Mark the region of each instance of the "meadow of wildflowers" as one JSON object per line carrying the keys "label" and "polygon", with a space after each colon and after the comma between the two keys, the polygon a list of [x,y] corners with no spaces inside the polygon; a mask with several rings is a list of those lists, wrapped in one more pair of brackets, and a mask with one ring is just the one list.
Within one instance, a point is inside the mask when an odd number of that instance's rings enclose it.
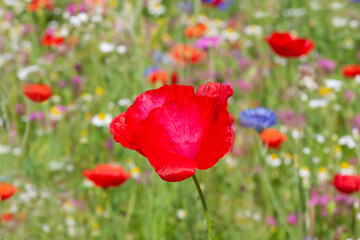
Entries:
{"label": "meadow of wildflowers", "polygon": [[214,240],[245,239],[296,240],[360,240],[360,97],[360,1],[353,0],[39,0],[0,0],[0,240],[87,239],[156,240]]}

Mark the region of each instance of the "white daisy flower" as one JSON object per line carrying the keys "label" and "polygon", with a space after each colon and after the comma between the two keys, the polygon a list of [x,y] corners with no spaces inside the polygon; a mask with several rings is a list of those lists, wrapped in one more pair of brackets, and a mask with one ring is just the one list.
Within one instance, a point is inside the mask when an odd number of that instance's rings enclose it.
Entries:
{"label": "white daisy flower", "polygon": [[183,209],[178,209],[176,213],[177,218],[180,220],[182,220],[186,218],[187,214],[185,210]]}
{"label": "white daisy flower", "polygon": [[110,123],[112,119],[112,116],[110,114],[100,113],[91,118],[91,123],[95,126],[100,127],[109,126]]}
{"label": "white daisy flower", "polygon": [[268,164],[269,165],[275,168],[280,166],[282,162],[280,158],[279,158],[277,154],[273,153],[275,154],[267,155],[266,157],[266,161]]}
{"label": "white daisy flower", "polygon": [[344,145],[348,146],[348,148],[352,149],[356,147],[356,143],[352,137],[353,136],[347,135],[346,135],[339,138],[338,143],[338,144],[342,146]]}
{"label": "white daisy flower", "polygon": [[304,179],[308,179],[309,178],[311,174],[309,170],[306,166],[304,166],[300,168],[299,172],[299,176]]}
{"label": "white daisy flower", "polygon": [[131,100],[127,98],[122,98],[124,99],[119,99],[117,103],[118,103],[119,106],[127,107],[131,105],[132,103],[132,101]]}
{"label": "white daisy flower", "polygon": [[114,45],[116,44],[106,42],[102,42],[99,44],[99,48],[102,53],[110,53],[114,51],[116,46]]}
{"label": "white daisy flower", "polygon": [[261,26],[255,25],[250,25],[246,27],[245,26],[244,33],[250,36],[256,36],[258,37],[262,35],[263,31]]}

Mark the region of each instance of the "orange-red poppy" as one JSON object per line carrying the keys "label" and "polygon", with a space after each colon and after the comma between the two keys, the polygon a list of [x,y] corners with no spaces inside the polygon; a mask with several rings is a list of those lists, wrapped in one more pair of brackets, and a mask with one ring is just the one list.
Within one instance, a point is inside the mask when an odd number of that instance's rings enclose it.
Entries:
{"label": "orange-red poppy", "polygon": [[31,100],[35,102],[43,102],[50,98],[52,94],[52,90],[51,87],[45,84],[26,84],[23,89],[23,93]]}
{"label": "orange-red poppy", "polygon": [[358,75],[360,75],[360,65],[354,64],[350,65],[347,65],[342,68],[342,72],[343,76],[351,78],[353,78]]}
{"label": "orange-red poppy", "polygon": [[184,65],[190,64],[194,65],[199,63],[205,60],[208,54],[204,51],[191,46],[186,44],[179,44],[174,46],[172,50],[171,49],[170,54],[174,59],[177,63]]}
{"label": "orange-red poppy", "polygon": [[0,183],[0,197],[1,201],[4,201],[9,198],[17,192],[18,188],[9,183]]}
{"label": "orange-red poppy", "polygon": [[44,8],[50,10],[54,9],[55,6],[52,0],[33,0],[27,4],[27,10],[30,12],[34,12],[41,8]]}
{"label": "orange-red poppy", "polygon": [[263,130],[261,134],[262,141],[264,145],[270,147],[268,148],[273,148],[278,149],[281,145],[286,139],[286,135],[275,129],[270,128],[266,128],[268,129]]}
{"label": "orange-red poppy", "polygon": [[199,23],[194,26],[190,26],[185,29],[185,35],[189,38],[198,38],[202,36],[203,36],[207,29],[207,26],[205,24]]}

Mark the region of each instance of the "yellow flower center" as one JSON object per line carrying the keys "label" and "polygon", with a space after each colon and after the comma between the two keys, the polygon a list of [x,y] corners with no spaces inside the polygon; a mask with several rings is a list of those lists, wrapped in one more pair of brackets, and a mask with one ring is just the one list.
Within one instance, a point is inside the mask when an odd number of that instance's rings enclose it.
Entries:
{"label": "yellow flower center", "polygon": [[106,114],[104,113],[99,113],[98,115],[99,119],[104,120],[106,118]]}

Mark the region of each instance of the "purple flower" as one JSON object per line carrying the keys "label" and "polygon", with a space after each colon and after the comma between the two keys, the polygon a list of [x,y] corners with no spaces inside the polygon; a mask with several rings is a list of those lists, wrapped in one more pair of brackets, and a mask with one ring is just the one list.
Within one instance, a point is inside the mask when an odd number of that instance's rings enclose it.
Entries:
{"label": "purple flower", "polygon": [[329,59],[319,59],[317,63],[320,68],[323,68],[327,70],[334,70],[336,66],[336,63],[333,61]]}
{"label": "purple flower", "polygon": [[240,90],[241,91],[245,93],[246,93],[250,92],[248,91],[251,90],[252,87],[250,83],[241,79],[238,79],[237,81],[238,87]]}
{"label": "purple flower", "polygon": [[108,138],[108,139],[105,143],[104,145],[105,149],[110,150],[112,150],[114,146],[114,140],[112,138]]}
{"label": "purple flower", "polygon": [[347,101],[350,101],[354,99],[355,97],[355,93],[353,91],[349,90],[345,90],[344,92],[344,96]]}
{"label": "purple flower", "polygon": [[245,110],[240,113],[239,115],[241,122],[242,126],[248,128],[252,128],[258,131],[260,131],[266,128],[273,126],[277,123],[277,116],[274,111],[271,110],[263,107],[257,107],[257,108]]}
{"label": "purple flower", "polygon": [[29,121],[34,122],[32,121],[42,120],[46,117],[45,116],[43,112],[39,111],[35,111],[31,113],[30,113],[29,117]]}
{"label": "purple flower", "polygon": [[298,114],[293,111],[294,110],[289,109],[287,110],[277,111],[277,114],[280,122],[287,126],[291,128],[300,128],[304,126],[306,122],[306,116],[303,114]]}
{"label": "purple flower", "polygon": [[277,221],[274,217],[270,216],[268,216],[266,220],[266,221],[269,227],[270,226],[276,226],[277,225]]}
{"label": "purple flower", "polygon": [[220,37],[216,37],[218,36],[214,37],[203,37],[199,39],[195,42],[195,47],[203,49],[216,47],[219,43],[220,41]]}
{"label": "purple flower", "polygon": [[25,112],[25,108],[23,104],[16,104],[14,108],[15,108],[15,112],[20,115],[23,115]]}
{"label": "purple flower", "polygon": [[299,223],[298,222],[297,215],[295,213],[291,213],[288,217],[287,220],[288,224],[295,226]]}

